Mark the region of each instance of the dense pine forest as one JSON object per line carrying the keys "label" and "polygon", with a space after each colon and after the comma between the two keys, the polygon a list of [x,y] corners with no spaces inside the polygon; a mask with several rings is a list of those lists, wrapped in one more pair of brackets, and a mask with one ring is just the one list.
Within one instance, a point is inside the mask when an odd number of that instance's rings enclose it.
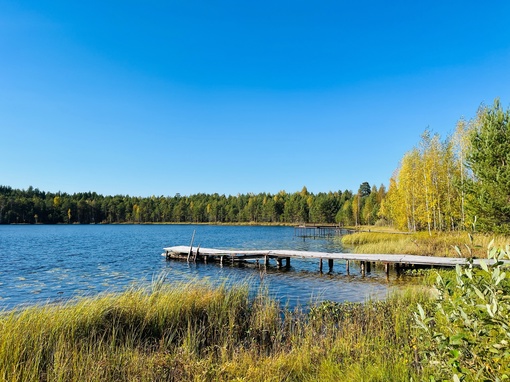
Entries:
{"label": "dense pine forest", "polygon": [[118,195],[105,196],[92,192],[70,194],[45,192],[33,187],[23,190],[0,186],[0,224],[27,223],[71,224],[110,223],[262,223],[285,224],[308,223],[336,223],[342,225],[389,225],[406,231],[446,231],[469,230],[487,232],[510,233],[510,110],[504,110],[497,99],[491,107],[481,106],[473,120],[459,120],[455,133],[444,140],[438,135],[425,130],[419,144],[405,154],[390,180],[388,192],[383,184],[378,188],[364,181],[355,192],[349,190],[313,194],[304,187],[300,192],[289,192],[232,195],[206,194],[140,197]]}
{"label": "dense pine forest", "polygon": [[290,193],[282,191],[276,194],[271,193],[230,195],[209,194],[139,197],[118,195],[114,196],[105,196],[92,192],[69,194],[60,192],[56,193],[47,192],[31,187],[26,190],[13,189],[6,186],[0,186],[0,224],[23,223],[45,223],[49,224],[64,223],[163,223],[168,222],[185,223],[307,223],[311,222],[330,223],[339,223],[344,225],[363,224],[375,224],[378,218],[381,202],[386,192],[383,184],[377,189],[365,181],[355,195],[350,191],[341,191],[315,194],[309,193],[305,186],[300,192]]}

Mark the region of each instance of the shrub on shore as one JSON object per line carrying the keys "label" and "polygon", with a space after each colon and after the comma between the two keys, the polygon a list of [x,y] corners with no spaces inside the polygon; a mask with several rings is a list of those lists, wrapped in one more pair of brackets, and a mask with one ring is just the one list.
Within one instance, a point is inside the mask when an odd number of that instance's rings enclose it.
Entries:
{"label": "shrub on shore", "polygon": [[415,316],[416,322],[421,330],[419,334],[420,342],[424,345],[421,356],[429,365],[426,372],[431,376],[429,380],[480,381],[501,381],[510,379],[510,326],[508,320],[510,312],[510,280],[507,276],[508,264],[503,262],[510,260],[510,246],[503,249],[491,247],[488,252],[488,258],[496,263],[482,262],[480,268],[462,267],[457,266],[454,276],[445,278],[438,274],[436,284],[439,294],[435,305],[424,308],[419,304]]}

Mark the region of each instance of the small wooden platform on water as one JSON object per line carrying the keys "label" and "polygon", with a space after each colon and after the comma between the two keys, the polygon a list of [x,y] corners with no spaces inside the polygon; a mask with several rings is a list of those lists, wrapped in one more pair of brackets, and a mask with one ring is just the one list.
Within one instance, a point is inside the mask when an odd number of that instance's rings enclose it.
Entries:
{"label": "small wooden platform on water", "polygon": [[294,226],[294,236],[304,238],[326,238],[336,236],[340,236],[352,231],[341,227],[337,225],[328,225],[302,224],[304,225]]}
{"label": "small wooden platform on water", "polygon": [[[285,267],[290,268],[290,258],[313,259],[318,259],[320,273],[323,269],[323,260],[328,260],[329,271],[332,271],[334,261],[346,261],[346,272],[349,273],[349,263],[353,261],[359,262],[362,274],[370,270],[370,263],[383,263],[388,274],[390,265],[394,265],[397,269],[416,266],[429,267],[453,267],[457,265],[465,266],[470,264],[467,258],[436,257],[400,254],[364,254],[319,252],[288,250],[230,250],[183,246],[165,247],[162,255],[168,259],[176,259],[206,262],[212,261],[232,264],[239,262],[255,261],[260,265],[268,266],[271,259],[275,260],[278,268],[283,267],[283,260],[285,260]],[[480,266],[480,259],[473,259],[473,266]],[[493,260],[483,259],[488,264],[493,264]]]}

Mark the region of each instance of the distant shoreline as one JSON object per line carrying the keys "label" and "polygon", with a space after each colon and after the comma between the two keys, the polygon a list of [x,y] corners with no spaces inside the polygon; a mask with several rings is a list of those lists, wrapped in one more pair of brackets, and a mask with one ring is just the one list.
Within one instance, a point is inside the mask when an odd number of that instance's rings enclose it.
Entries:
{"label": "distant shoreline", "polygon": [[[82,225],[86,226],[87,225],[193,225],[216,226],[287,226],[292,227],[297,226],[301,223],[287,223],[249,222],[177,222],[115,222],[109,223],[105,222],[95,223],[80,223],[76,222],[70,223],[62,223],[4,223],[0,224],[0,226],[19,225],[24,225],[33,226],[38,225],[53,226]],[[322,224],[321,222],[316,224]]]}

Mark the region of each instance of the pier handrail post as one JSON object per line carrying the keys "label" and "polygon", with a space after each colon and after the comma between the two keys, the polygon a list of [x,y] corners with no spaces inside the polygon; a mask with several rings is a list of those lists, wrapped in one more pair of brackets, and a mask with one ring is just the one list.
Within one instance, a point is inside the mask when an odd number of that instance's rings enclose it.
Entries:
{"label": "pier handrail post", "polygon": [[196,253],[194,255],[193,261],[196,262],[196,260],[199,255],[200,247],[200,243],[197,248]]}
{"label": "pier handrail post", "polygon": [[192,248],[195,235],[196,230],[193,231],[193,232],[191,241],[189,250],[187,258],[187,262],[189,262],[191,254],[192,254]]}

